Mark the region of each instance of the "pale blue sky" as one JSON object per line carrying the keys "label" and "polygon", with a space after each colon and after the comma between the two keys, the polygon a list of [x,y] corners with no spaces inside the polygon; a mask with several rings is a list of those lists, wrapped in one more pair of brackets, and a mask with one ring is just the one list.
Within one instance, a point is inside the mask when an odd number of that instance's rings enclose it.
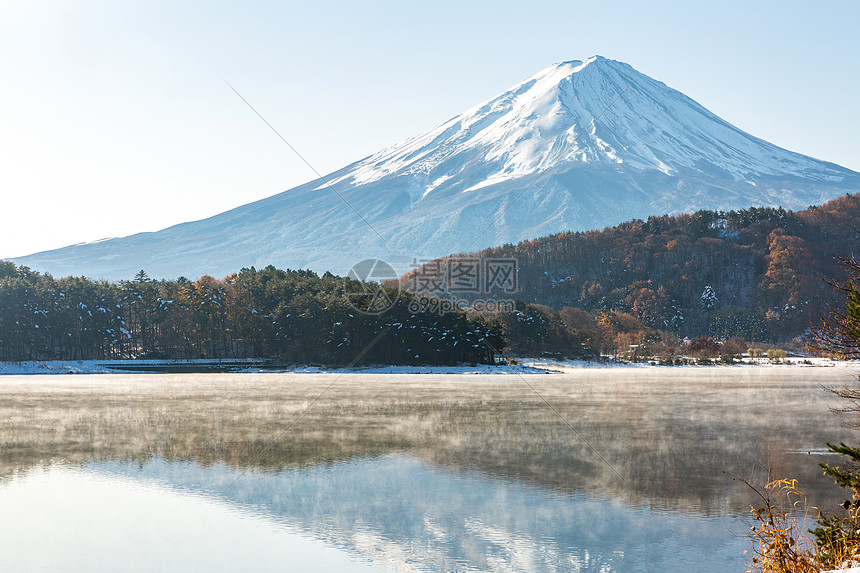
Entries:
{"label": "pale blue sky", "polygon": [[860,129],[860,2],[721,2],[705,7],[686,2],[434,2],[424,5],[400,2],[113,2],[0,2],[0,182],[4,218],[0,230],[0,258],[157,228],[204,217],[282,191],[314,176],[221,81],[226,78],[323,174],[435,125],[496,94],[554,62],[600,55],[627,63],[681,91],[740,128],[783,147],[860,170],[860,150],[854,136]]}

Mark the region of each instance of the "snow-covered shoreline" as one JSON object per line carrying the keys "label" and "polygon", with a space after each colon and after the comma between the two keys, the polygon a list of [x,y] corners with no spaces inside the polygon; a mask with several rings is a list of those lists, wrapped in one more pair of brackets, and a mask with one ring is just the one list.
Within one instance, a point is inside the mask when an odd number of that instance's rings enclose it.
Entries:
{"label": "snow-covered shoreline", "polygon": [[519,364],[515,365],[483,365],[423,366],[375,365],[348,368],[331,366],[303,365],[276,367],[266,366],[265,361],[252,359],[226,360],[199,359],[201,360],[109,360],[0,362],[0,375],[98,374],[149,373],[176,373],[186,369],[192,373],[195,369],[205,370],[250,373],[306,373],[310,374],[333,373],[411,374],[542,374],[558,372],[548,366]]}
{"label": "snow-covered shoreline", "polygon": [[717,362],[709,364],[659,365],[656,361],[626,362],[605,361],[601,362],[578,360],[551,360],[526,358],[520,359],[522,364],[538,368],[549,369],[560,372],[565,372],[586,369],[629,368],[674,369],[731,368],[786,368],[790,367],[817,368],[823,367],[834,368],[841,368],[860,367],[860,361],[837,360],[829,358],[796,356],[782,358],[778,363],[766,358],[750,358],[746,357],[732,364]]}
{"label": "snow-covered shoreline", "polygon": [[11,362],[0,362],[0,375],[93,374],[146,372],[173,373],[185,371],[198,372],[207,370],[252,373],[268,372],[321,374],[327,373],[406,374],[540,374],[563,373],[593,369],[614,369],[647,368],[651,369],[769,367],[777,368],[796,367],[822,367],[843,368],[860,366],[856,361],[840,361],[824,358],[791,357],[776,365],[765,359],[755,359],[730,365],[721,364],[707,365],[662,366],[651,363],[603,362],[580,360],[570,360],[562,361],[526,358],[518,360],[519,364],[431,366],[391,365],[376,365],[353,367],[329,367],[314,365],[301,365],[271,368],[264,360],[250,359],[140,360],[31,361]]}
{"label": "snow-covered shoreline", "polygon": [[[170,366],[181,367],[218,367],[222,365],[229,365],[237,371],[259,371],[264,361],[256,360],[240,359],[220,361],[203,359],[195,360],[142,360],[90,360],[68,361],[0,361],[0,375],[67,374],[92,374],[125,373],[148,367]],[[123,370],[122,366],[130,366],[129,370]]]}

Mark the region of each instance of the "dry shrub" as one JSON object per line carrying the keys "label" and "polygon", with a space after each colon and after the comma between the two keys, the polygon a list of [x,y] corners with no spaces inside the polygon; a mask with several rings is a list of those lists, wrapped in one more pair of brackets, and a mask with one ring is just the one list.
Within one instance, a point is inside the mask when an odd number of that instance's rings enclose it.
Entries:
{"label": "dry shrub", "polygon": [[[849,522],[856,526],[860,512],[856,503],[848,508],[849,514],[847,518],[823,518],[819,510],[808,505],[806,495],[799,489],[797,479],[779,479],[769,483],[761,490],[745,480],[741,480],[755,491],[762,503],[750,507],[754,522],[749,534],[752,542],[752,555],[747,569],[747,573],[817,573],[854,566],[860,547],[856,538],[849,540],[843,537],[836,539],[827,539],[821,526],[838,520],[840,528]],[[819,525],[814,531],[809,528],[814,525]]]}
{"label": "dry shrub", "polygon": [[754,490],[762,500],[759,506],[751,506],[754,523],[750,531],[752,543],[752,556],[748,565],[748,572],[777,573],[817,573],[821,571],[814,541],[808,534],[811,512],[817,520],[819,512],[808,506],[806,497],[797,487],[797,480],[780,479],[768,483],[762,491],[745,480],[741,480]]}
{"label": "dry shrub", "polygon": [[732,337],[721,344],[721,353],[736,357],[748,351],[749,346],[741,337]]}

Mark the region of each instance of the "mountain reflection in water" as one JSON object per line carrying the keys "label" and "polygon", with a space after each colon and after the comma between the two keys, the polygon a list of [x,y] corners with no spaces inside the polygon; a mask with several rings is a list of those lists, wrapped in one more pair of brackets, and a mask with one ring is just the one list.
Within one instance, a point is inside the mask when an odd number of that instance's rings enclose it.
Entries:
{"label": "mountain reflection in water", "polygon": [[[18,477],[0,488],[0,507],[40,516],[31,528],[4,519],[0,529],[9,565],[33,566],[33,557],[47,570],[90,570],[102,560],[123,564],[132,555],[131,570],[187,571],[190,564],[210,570],[235,570],[237,563],[247,570],[276,570],[278,566],[309,570],[358,571],[371,567],[401,571],[684,571],[725,571],[727,565],[741,566],[746,541],[733,534],[737,523],[729,517],[704,519],[684,513],[654,511],[588,495],[566,495],[487,476],[454,473],[401,453],[320,466],[245,474],[235,487],[229,487],[239,472],[220,463],[206,467],[193,462],[168,462],[158,457],[145,463],[101,462],[74,470],[59,464]],[[39,555],[48,540],[53,551]],[[85,529],[75,531],[74,524],[85,524]],[[701,563],[704,546],[709,560]]]}
{"label": "mountain reflection in water", "polygon": [[[571,375],[528,376],[529,382],[573,425],[573,432],[516,376],[343,376],[292,429],[277,440],[284,427],[334,379],[329,375],[218,375],[50,377],[7,377],[0,386],[0,476],[0,528],[12,554],[26,557],[28,544],[50,537],[55,508],[35,495],[23,510],[39,517],[39,527],[29,532],[9,514],[7,501],[34,484],[73,495],[83,479],[138,484],[127,501],[117,497],[112,503],[140,505],[143,498],[168,492],[176,500],[195,499],[208,510],[184,509],[190,531],[208,531],[207,542],[231,555],[210,565],[217,569],[244,554],[251,568],[264,569],[263,553],[278,562],[329,562],[341,570],[375,567],[406,570],[631,571],[741,571],[748,542],[742,536],[751,493],[724,472],[762,478],[761,467],[769,465],[776,474],[800,478],[802,488],[823,507],[840,499],[840,492],[820,476],[816,455],[824,441],[857,440],[827,408],[835,403],[819,384],[852,383],[852,373],[842,369],[734,369],[588,371]],[[266,533],[241,539],[271,538],[277,546],[292,547],[288,555],[266,553],[254,542],[230,542],[228,523],[236,511],[260,523]],[[137,530],[138,520],[120,518],[105,533],[113,547],[151,539]],[[102,511],[97,496],[80,509],[82,527],[93,529]],[[173,570],[179,570],[196,544],[181,544],[182,530],[174,533],[184,552],[175,557]],[[611,464],[602,463],[577,432]],[[170,561],[171,550],[162,544],[160,555]],[[172,520],[168,504],[162,504],[165,520]]]}

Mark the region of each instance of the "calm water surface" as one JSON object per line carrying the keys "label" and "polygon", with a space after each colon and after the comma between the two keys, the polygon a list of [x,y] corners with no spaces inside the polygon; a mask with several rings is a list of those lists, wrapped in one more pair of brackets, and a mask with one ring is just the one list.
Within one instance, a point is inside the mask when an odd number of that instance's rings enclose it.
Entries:
{"label": "calm water surface", "polygon": [[[824,442],[859,439],[827,408],[837,403],[819,385],[851,385],[857,373],[844,368],[771,368],[610,370],[526,377],[555,412],[517,376],[375,375],[229,375],[130,375],[0,378],[0,548],[4,570],[65,571],[307,570],[312,571],[743,571],[750,492],[730,476],[737,473],[763,482],[767,466],[777,475],[797,477],[811,498],[826,509],[844,497],[816,468]],[[284,433],[295,417],[335,380],[321,400]]]}

